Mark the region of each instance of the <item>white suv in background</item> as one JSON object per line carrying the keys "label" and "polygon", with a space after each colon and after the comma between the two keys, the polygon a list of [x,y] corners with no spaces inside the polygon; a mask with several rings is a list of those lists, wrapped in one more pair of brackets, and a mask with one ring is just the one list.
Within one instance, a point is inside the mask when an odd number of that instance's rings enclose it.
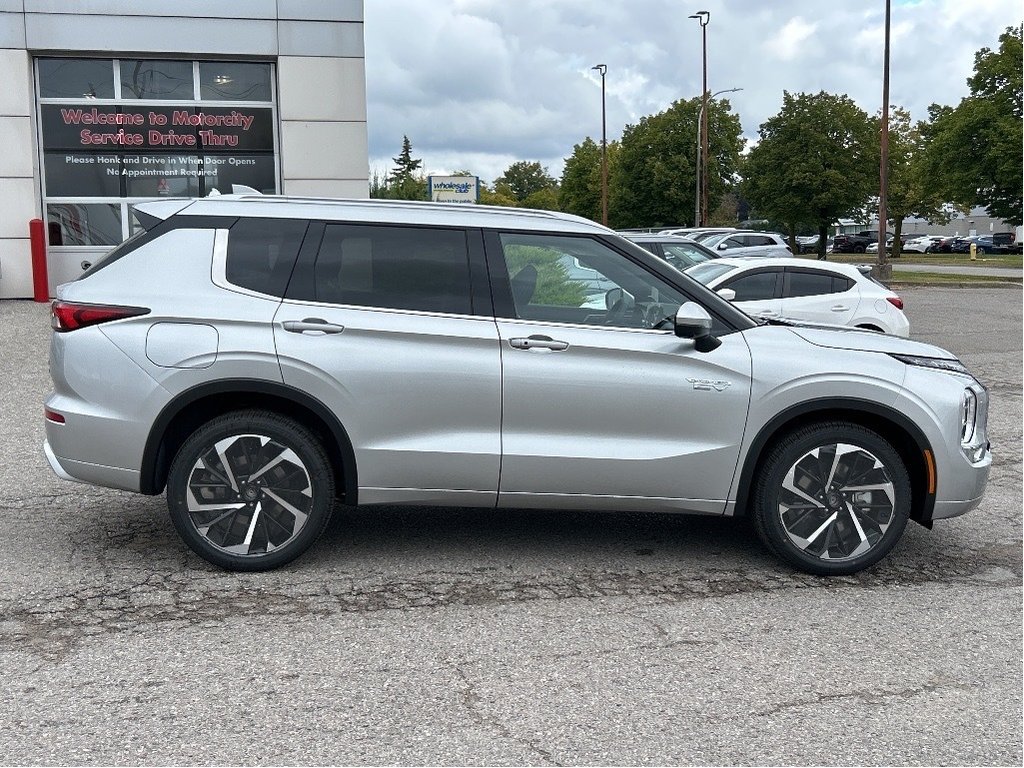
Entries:
{"label": "white suv in background", "polygon": [[783,257],[792,255],[790,248],[782,237],[774,233],[746,231],[723,233],[703,240],[701,244],[725,257]]}

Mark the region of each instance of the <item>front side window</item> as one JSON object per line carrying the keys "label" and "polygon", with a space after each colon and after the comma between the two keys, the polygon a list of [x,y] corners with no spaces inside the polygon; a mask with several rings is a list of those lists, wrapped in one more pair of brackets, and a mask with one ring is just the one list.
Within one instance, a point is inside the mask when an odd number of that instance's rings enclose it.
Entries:
{"label": "front side window", "polygon": [[232,284],[260,293],[276,296],[283,296],[308,224],[305,220],[270,218],[241,218],[232,226],[228,239],[225,278]]}
{"label": "front side window", "polygon": [[329,224],[326,228],[314,268],[315,301],[337,304],[470,315],[472,309],[467,241],[464,230],[368,225]]}
{"label": "front side window", "polygon": [[617,252],[591,238],[581,237],[506,233],[500,236],[502,251],[509,276],[515,317],[526,320],[651,329],[660,324],[666,317],[673,315],[687,298],[678,290]]}

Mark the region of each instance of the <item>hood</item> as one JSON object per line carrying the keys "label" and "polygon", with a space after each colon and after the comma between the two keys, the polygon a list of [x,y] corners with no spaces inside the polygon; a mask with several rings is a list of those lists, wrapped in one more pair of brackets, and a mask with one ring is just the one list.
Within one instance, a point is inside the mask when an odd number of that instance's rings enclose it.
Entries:
{"label": "hood", "polygon": [[887,334],[843,326],[787,324],[790,331],[809,343],[820,347],[892,354],[899,354],[948,359],[956,359],[955,355],[939,347]]}

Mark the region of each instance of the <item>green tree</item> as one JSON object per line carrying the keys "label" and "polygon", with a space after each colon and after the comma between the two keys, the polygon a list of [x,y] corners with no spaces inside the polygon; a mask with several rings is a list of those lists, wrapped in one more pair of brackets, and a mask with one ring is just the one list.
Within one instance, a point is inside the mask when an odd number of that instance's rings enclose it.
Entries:
{"label": "green tree", "polygon": [[[581,143],[574,145],[572,154],[566,159],[559,187],[559,210],[601,222],[601,145],[588,136]],[[613,141],[607,145],[607,157],[609,181],[610,186],[618,156],[619,142]],[[610,200],[609,216],[612,217]]]}
{"label": "green tree", "polygon": [[392,199],[417,200],[426,200],[426,179],[422,172],[417,173],[422,165],[422,159],[413,159],[412,154],[411,143],[408,136],[403,136],[402,148],[398,157],[392,158],[395,165],[388,176],[386,187],[386,196]]}
{"label": "green tree", "polygon": [[1008,27],[1000,37],[998,52],[985,47],[975,54],[974,75],[968,79],[970,93],[955,108],[933,104],[929,109],[931,123],[924,131],[928,144],[924,162],[932,184],[946,199],[964,207],[979,205],[985,207],[990,215],[1017,225],[1022,224],[1022,120],[1024,113],[1022,102],[1022,70],[1024,63],[1022,40],[1023,26]]}
{"label": "green tree", "polygon": [[781,111],[761,125],[759,131],[760,140],[745,159],[743,191],[759,217],[786,222],[792,248],[796,253],[795,236],[798,228],[812,224],[819,233],[818,259],[824,259],[829,227],[841,217],[849,216],[863,209],[878,183],[878,147],[877,124],[849,98],[824,92],[813,94],[785,92]]}
{"label": "green tree", "polygon": [[928,128],[923,123],[912,124],[910,114],[904,109],[894,107],[890,113],[889,132],[889,165],[887,207],[887,215],[895,237],[892,252],[893,257],[900,257],[902,223],[904,218],[914,216],[940,223],[946,223],[951,216],[944,197],[932,181],[924,162],[926,143],[922,132]]}
{"label": "green tree", "polygon": [[500,176],[494,182],[495,190],[504,193],[510,193],[519,203],[523,203],[530,195],[546,188],[552,188],[557,186],[557,182],[539,162],[518,161],[514,163]]}
{"label": "green tree", "polygon": [[505,191],[493,189],[481,183],[480,192],[479,203],[483,205],[488,205],[504,207],[518,207],[518,201],[508,192],[506,186]]}
{"label": "green tree", "polygon": [[523,207],[535,209],[556,211],[559,210],[559,195],[557,190],[551,187],[547,187],[536,191],[527,196],[523,202]]}
{"label": "green tree", "polygon": [[[623,133],[610,181],[610,223],[615,227],[678,225],[692,220],[695,204],[696,145],[700,98],[675,101],[665,112],[641,118],[636,125],[627,125]],[[728,99],[712,99],[708,105],[708,182],[709,210],[716,210],[738,170],[739,159],[744,143],[739,117],[732,113]]]}

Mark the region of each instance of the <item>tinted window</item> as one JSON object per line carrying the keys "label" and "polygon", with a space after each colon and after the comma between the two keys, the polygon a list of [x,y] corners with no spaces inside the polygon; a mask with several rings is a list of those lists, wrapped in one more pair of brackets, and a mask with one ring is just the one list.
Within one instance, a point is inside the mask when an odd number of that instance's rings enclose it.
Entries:
{"label": "tinted window", "polygon": [[777,272],[772,271],[767,272],[758,272],[741,276],[720,286],[729,288],[737,292],[734,301],[745,301],[766,300],[774,298]]}
{"label": "tinted window", "polygon": [[191,61],[146,60],[120,60],[121,95],[125,99],[166,99],[189,100],[194,99],[193,74],[193,66]]}
{"label": "tinted window", "polygon": [[653,328],[675,313],[686,298],[682,293],[617,252],[590,238],[552,235],[502,234],[500,238],[507,268],[516,318],[531,320],[638,328]]}
{"label": "tinted window", "polygon": [[230,283],[261,293],[277,296],[283,296],[289,278],[308,223],[304,220],[243,218],[238,220],[230,231],[227,250],[226,277]]}
{"label": "tinted window", "polygon": [[789,272],[789,284],[784,296],[788,298],[804,296],[828,294],[832,292],[832,275],[827,273],[804,271]]}
{"label": "tinted window", "polygon": [[767,246],[776,245],[775,240],[770,237],[762,235],[751,235],[746,237],[750,245],[761,246]]}
{"label": "tinted window", "polygon": [[836,275],[832,277],[832,292],[839,293],[844,292],[853,287],[853,281],[843,276]]}
{"label": "tinted window", "polygon": [[113,63],[111,59],[86,59],[59,58],[55,59],[38,59],[40,94],[41,98],[102,99],[114,99],[114,84]]}
{"label": "tinted window", "polygon": [[271,101],[271,69],[269,64],[237,62],[199,62],[200,80],[200,96],[202,100],[260,101],[265,102]]}
{"label": "tinted window", "polygon": [[462,314],[471,314],[471,297],[467,242],[465,231],[426,228],[346,225],[327,225],[314,270],[316,300],[329,303]]}
{"label": "tinted window", "polygon": [[720,241],[720,244],[724,244],[727,250],[746,246],[745,236],[731,236]]}

